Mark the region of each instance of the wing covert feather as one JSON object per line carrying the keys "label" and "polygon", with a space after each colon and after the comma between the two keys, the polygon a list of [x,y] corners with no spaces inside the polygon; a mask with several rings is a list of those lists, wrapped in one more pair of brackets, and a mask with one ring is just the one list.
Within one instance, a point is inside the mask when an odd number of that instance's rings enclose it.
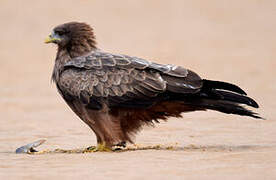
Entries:
{"label": "wing covert feather", "polygon": [[[59,85],[62,91],[70,95],[80,99],[86,104],[93,103],[93,98],[100,98],[111,105],[117,105],[125,102],[126,101],[133,101],[133,104],[137,103],[142,105],[144,100],[151,97],[155,97],[159,94],[165,91],[166,86],[166,82],[159,76],[157,74],[153,75],[144,71],[140,72],[132,73],[132,71],[137,71],[135,68],[130,71],[128,71],[117,69],[110,71],[107,69],[103,68],[101,73],[96,73],[92,70],[70,69],[65,70],[62,74],[60,78]],[[134,73],[137,76],[133,76]]]}
{"label": "wing covert feather", "polygon": [[63,91],[77,98],[84,99],[89,103],[95,98],[100,98],[111,105],[138,104],[136,105],[150,104],[154,103],[152,98],[156,97],[167,90],[176,93],[195,93],[199,91],[202,86],[201,79],[198,75],[193,72],[179,66],[169,65],[164,65],[150,62],[143,59],[124,55],[116,55],[99,51],[95,51],[85,56],[75,58],[65,64],[65,69],[62,73],[60,79],[60,86]]}

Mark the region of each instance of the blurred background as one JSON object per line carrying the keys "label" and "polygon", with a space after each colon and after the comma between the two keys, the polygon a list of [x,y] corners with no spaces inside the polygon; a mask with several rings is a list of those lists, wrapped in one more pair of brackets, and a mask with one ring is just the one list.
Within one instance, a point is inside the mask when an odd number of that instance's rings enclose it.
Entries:
{"label": "blurred background", "polygon": [[[191,178],[205,177],[220,178],[226,174],[237,179],[247,177],[259,179],[273,172],[276,176],[275,148],[276,142],[275,102],[276,82],[275,77],[276,59],[276,0],[246,0],[240,1],[214,0],[210,1],[200,0],[189,1],[183,0],[160,1],[156,0],[118,0],[114,1],[100,0],[83,1],[64,0],[56,1],[52,0],[44,1],[40,0],[16,1],[0,0],[0,110],[1,114],[0,127],[0,161],[0,177],[8,177],[12,166],[14,178],[43,178],[45,174],[49,177],[58,178],[61,171],[66,178],[86,177],[92,172],[96,178],[104,175],[105,169],[110,169],[109,174],[124,178],[143,178],[150,174],[154,178],[178,178],[184,176]],[[183,115],[183,120],[173,118],[166,123],[162,123],[154,129],[146,128],[137,137],[137,143],[162,144],[178,142],[181,147],[192,144],[199,146],[211,146],[222,153],[214,153],[211,149],[206,156],[215,164],[212,169],[199,152],[158,152],[154,151],[126,153],[111,155],[100,154],[88,156],[74,155],[48,155],[37,157],[14,156],[13,152],[17,147],[41,138],[48,138],[46,149],[87,147],[96,143],[94,135],[89,128],[74,115],[58,94],[54,84],[50,82],[56,51],[55,45],[44,44],[44,40],[55,26],[70,21],[86,22],[94,28],[99,48],[109,52],[131,55],[166,64],[177,64],[195,71],[203,78],[228,81],[239,85],[260,104],[261,108],[256,111],[268,121],[257,121],[249,118],[210,112],[187,113]],[[110,161],[115,163],[120,160],[123,168],[128,170],[127,175],[114,167],[109,167]],[[225,156],[226,152],[221,147],[237,148],[238,156]],[[131,162],[134,162],[148,168],[138,170]],[[99,166],[93,165],[94,159],[100,161]],[[243,145],[249,146],[247,150],[242,149]],[[87,160],[91,166],[84,166]],[[194,159],[202,159],[194,164]],[[244,156],[249,150],[252,154]],[[53,170],[48,173],[42,169]],[[159,158],[167,156],[171,157],[166,159]],[[71,172],[78,170],[77,175]],[[137,159],[137,154],[143,159]],[[236,170],[237,165],[242,169]],[[254,149],[255,145],[261,149]],[[160,165],[155,166],[152,161]],[[27,163],[31,167],[24,167]]]}

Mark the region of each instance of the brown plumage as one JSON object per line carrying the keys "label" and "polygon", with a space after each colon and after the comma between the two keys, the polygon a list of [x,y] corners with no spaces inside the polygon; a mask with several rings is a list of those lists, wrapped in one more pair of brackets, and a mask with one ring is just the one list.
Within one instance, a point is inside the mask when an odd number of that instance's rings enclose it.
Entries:
{"label": "brown plumage", "polygon": [[249,116],[256,118],[261,118],[253,112],[240,105],[243,104],[258,108],[257,103],[252,99],[246,96],[245,92],[237,86],[229,83],[201,79],[196,73],[182,67],[173,65],[164,65],[151,62],[140,58],[123,55],[108,53],[97,49],[95,38],[92,28],[85,23],[71,22],[55,27],[46,42],[57,43],[58,49],[52,79],[56,84],[59,92],[70,107],[96,134],[98,144],[104,144],[109,148],[117,144],[124,144],[124,142],[132,142],[132,138],[135,133],[140,130],[143,125],[150,125],[161,120],[166,120],[170,117],[181,117],[181,113],[186,112],[211,109],[225,113]]}

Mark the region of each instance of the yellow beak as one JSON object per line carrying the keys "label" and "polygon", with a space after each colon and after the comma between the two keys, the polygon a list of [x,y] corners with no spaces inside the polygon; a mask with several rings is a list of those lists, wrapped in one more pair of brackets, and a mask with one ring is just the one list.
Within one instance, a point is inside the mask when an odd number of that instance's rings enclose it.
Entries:
{"label": "yellow beak", "polygon": [[55,41],[55,43],[60,41],[61,39],[53,36],[50,34],[45,40],[44,42],[47,43],[54,43]]}
{"label": "yellow beak", "polygon": [[51,43],[52,41],[52,37],[51,39],[50,34],[45,40],[44,42],[47,43]]}

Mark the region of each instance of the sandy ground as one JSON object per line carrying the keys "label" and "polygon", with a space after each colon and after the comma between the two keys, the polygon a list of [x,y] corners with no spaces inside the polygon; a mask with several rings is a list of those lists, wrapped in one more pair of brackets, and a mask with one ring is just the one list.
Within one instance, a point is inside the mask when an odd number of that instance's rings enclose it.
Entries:
{"label": "sandy ground", "polygon": [[[275,77],[276,59],[276,1],[263,0],[223,1],[219,0],[209,1],[202,0],[188,1],[179,0],[165,1],[144,0],[134,1],[78,1],[16,1],[0,0],[0,7],[0,111],[1,115],[0,126],[0,179],[126,179],[266,179],[276,179],[276,123],[275,102],[276,82]],[[94,27],[98,40],[99,47],[107,51],[138,56],[162,63],[174,63],[192,69],[205,78],[229,81],[238,84],[260,103],[261,108],[256,111],[268,120],[265,121],[213,112],[200,112],[183,114],[183,119],[171,118],[168,122],[159,124],[154,128],[147,127],[136,138],[137,144],[150,145],[176,145],[175,150],[150,150],[113,153],[71,154],[18,155],[13,152],[21,145],[46,137],[47,143],[38,149],[53,149],[57,148],[70,149],[87,147],[96,143],[94,133],[75,116],[59,96],[54,85],[49,82],[56,52],[55,46],[43,44],[43,40],[55,25],[73,20],[87,22]]]}

